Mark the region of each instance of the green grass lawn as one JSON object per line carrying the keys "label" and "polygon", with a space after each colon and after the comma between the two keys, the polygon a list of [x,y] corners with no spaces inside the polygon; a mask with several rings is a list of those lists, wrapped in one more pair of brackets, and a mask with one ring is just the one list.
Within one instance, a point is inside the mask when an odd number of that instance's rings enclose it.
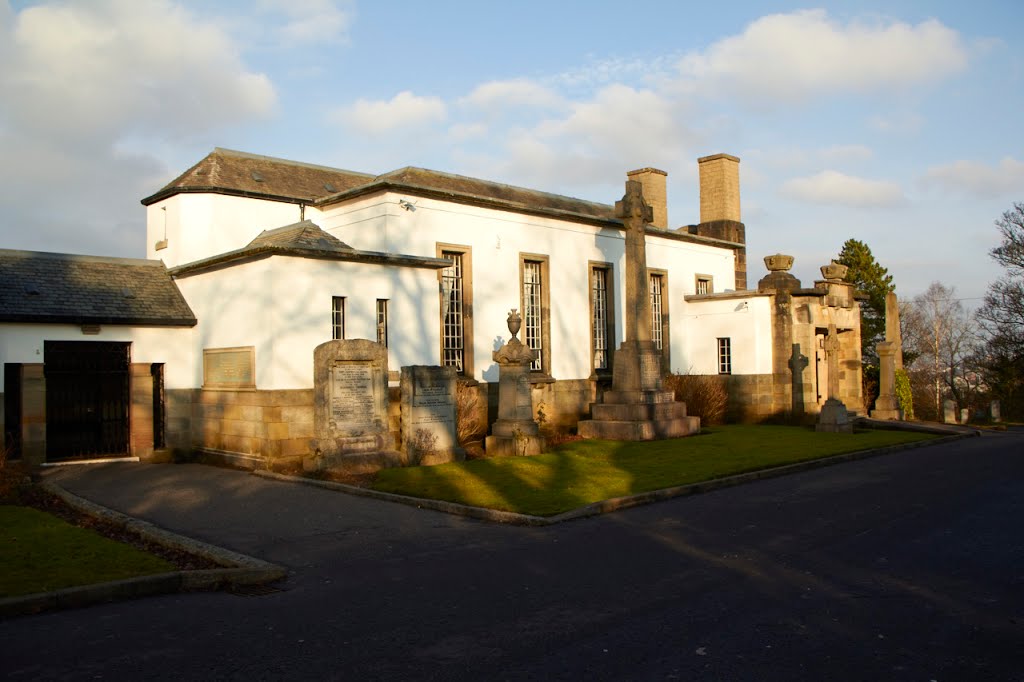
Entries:
{"label": "green grass lawn", "polygon": [[92,531],[74,526],[52,515],[29,507],[0,505],[0,598],[49,591],[62,588],[172,571],[176,568],[162,559],[102,536]]}
{"label": "green grass lawn", "polygon": [[641,442],[621,442],[590,440],[569,442],[545,454],[531,457],[492,458],[426,467],[383,469],[372,486],[376,490],[418,497],[450,501],[480,507],[543,516],[554,515],[601,500],[714,479],[797,462],[936,437],[928,434],[901,431],[871,430],[848,434],[820,433],[804,427],[731,425],[704,429],[700,435],[681,439]]}

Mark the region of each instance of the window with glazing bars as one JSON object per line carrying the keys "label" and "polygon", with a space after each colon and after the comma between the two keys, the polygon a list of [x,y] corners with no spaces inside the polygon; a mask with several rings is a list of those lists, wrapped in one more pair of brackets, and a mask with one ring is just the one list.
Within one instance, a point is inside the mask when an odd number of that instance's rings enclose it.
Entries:
{"label": "window with glazing bars", "polygon": [[594,357],[593,358],[593,366],[595,370],[608,368],[608,347],[609,343],[608,324],[608,288],[607,284],[608,272],[606,268],[596,266],[592,271],[592,332]]}
{"label": "window with glazing bars", "polygon": [[345,297],[334,296],[332,299],[332,339],[337,340],[345,338]]}
{"label": "window with glazing bars", "polygon": [[698,277],[696,280],[696,293],[699,295],[703,295],[712,293],[712,283],[710,278]]}
{"label": "window with glazing bars", "polygon": [[657,349],[662,351],[663,347],[663,312],[662,289],[663,279],[661,275],[651,275],[649,279],[651,310],[651,335]]}
{"label": "window with glazing bars", "polygon": [[463,253],[443,251],[441,256],[453,263],[442,270],[442,290],[448,298],[444,303],[442,365],[447,366],[455,366],[458,372],[462,372],[464,367],[464,322]]}
{"label": "window with glazing bars", "polygon": [[542,263],[535,261],[523,261],[523,300],[524,304],[523,319],[523,326],[526,344],[529,348],[538,351],[537,358],[531,365],[532,370],[543,370],[542,355],[542,283],[541,279]]}
{"label": "window with glazing bars", "polygon": [[718,365],[720,374],[731,374],[731,339],[727,337],[717,339],[718,345]]}
{"label": "window with glazing bars", "polygon": [[377,342],[386,347],[388,346],[388,299],[377,299],[376,306],[377,328]]}

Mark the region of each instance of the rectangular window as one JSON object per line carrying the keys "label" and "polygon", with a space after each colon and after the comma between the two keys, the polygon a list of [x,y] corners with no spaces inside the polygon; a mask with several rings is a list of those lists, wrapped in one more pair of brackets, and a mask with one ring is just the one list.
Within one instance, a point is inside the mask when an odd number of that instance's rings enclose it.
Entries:
{"label": "rectangular window", "polygon": [[378,343],[386,347],[388,346],[388,299],[377,299],[376,305],[377,339]]}
{"label": "rectangular window", "polygon": [[718,349],[718,368],[719,374],[731,374],[731,339],[727,337],[721,337],[717,339]]}
{"label": "rectangular window", "polygon": [[525,341],[527,346],[532,349],[538,351],[538,357],[530,367],[534,370],[543,370],[543,314],[542,297],[543,293],[542,270],[542,263],[535,261],[523,261],[523,324]]}
{"label": "rectangular window", "polygon": [[650,275],[649,280],[651,312],[651,335],[655,345],[658,350],[663,350],[664,346],[663,323],[663,299],[662,295],[663,285],[663,277],[660,275]]}
{"label": "rectangular window", "polygon": [[332,299],[332,339],[337,340],[345,339],[345,297],[335,296]]}
{"label": "rectangular window", "polygon": [[614,333],[613,318],[610,295],[611,288],[611,266],[606,264],[591,265],[590,275],[591,293],[591,329],[592,351],[592,370],[595,372],[603,370],[608,371],[611,367],[611,350],[614,339]]}
{"label": "rectangular window", "polygon": [[695,290],[698,295],[710,294],[713,293],[713,279],[711,276],[703,275],[696,275],[696,285]]}
{"label": "rectangular window", "polygon": [[441,257],[453,263],[442,270],[442,310],[443,318],[442,341],[442,365],[455,367],[458,372],[463,373],[465,365],[465,323],[463,265],[463,252],[442,251]]}

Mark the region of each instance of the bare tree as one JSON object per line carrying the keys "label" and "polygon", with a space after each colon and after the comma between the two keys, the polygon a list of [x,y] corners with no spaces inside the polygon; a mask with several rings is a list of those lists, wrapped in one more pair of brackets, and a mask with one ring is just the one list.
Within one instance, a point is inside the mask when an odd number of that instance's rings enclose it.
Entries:
{"label": "bare tree", "polygon": [[943,399],[948,396],[960,407],[967,407],[980,389],[981,378],[974,365],[979,339],[972,317],[956,297],[955,287],[949,287],[934,281],[926,292],[914,298],[904,312],[905,344],[917,357],[911,372],[919,385],[926,382],[931,388],[935,417],[941,416]]}

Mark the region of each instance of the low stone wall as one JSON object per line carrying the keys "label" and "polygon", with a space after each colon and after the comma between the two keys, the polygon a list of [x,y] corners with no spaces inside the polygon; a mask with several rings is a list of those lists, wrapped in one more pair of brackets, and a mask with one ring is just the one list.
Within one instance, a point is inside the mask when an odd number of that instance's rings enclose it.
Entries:
{"label": "low stone wall", "polygon": [[310,441],[313,437],[313,389],[261,391],[196,390],[191,406],[191,447],[198,455],[244,467],[272,466],[298,461],[310,452]]}

